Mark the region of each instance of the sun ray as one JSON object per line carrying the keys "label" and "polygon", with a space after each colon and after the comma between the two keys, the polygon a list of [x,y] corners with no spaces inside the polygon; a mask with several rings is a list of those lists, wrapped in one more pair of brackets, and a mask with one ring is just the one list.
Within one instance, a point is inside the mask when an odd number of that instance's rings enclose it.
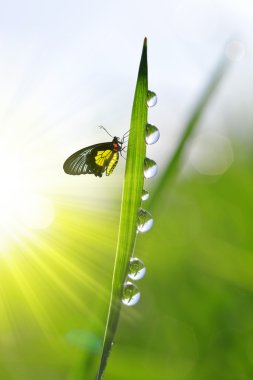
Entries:
{"label": "sun ray", "polygon": [[[54,292],[61,296],[61,297],[66,299],[70,303],[80,312],[84,313],[86,316],[89,312],[89,308],[85,304],[81,296],[77,295],[71,288],[66,281],[66,278],[61,278],[60,274],[50,268],[50,266],[41,258],[39,256],[37,252],[36,253],[31,244],[25,244],[24,241],[20,240],[20,246],[23,246],[26,252],[26,256],[30,259],[36,264],[38,271],[42,277],[45,277],[45,281],[50,281],[54,287]],[[14,277],[17,268],[13,271]]]}
{"label": "sun ray", "polygon": [[58,332],[55,325],[52,322],[48,315],[45,311],[45,309],[39,300],[38,297],[33,290],[32,287],[27,280],[22,272],[13,261],[12,264],[8,264],[11,275],[12,275],[31,310],[42,331],[51,343],[52,339],[52,333],[58,334]]}

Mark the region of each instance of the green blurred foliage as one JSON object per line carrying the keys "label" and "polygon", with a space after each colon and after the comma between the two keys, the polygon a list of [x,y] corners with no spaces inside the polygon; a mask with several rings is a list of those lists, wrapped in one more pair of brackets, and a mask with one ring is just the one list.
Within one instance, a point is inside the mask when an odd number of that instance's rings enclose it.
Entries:
{"label": "green blurred foliage", "polygon": [[[233,165],[222,176],[210,177],[193,173],[176,177],[163,194],[152,213],[155,221],[153,229],[146,234],[138,235],[135,255],[145,262],[147,269],[146,277],[138,283],[143,298],[135,307],[123,307],[119,327],[104,379],[117,380],[168,380],[172,379],[197,380],[250,380],[253,376],[253,247],[252,220],[253,156],[250,150],[243,147],[235,149],[235,159]],[[102,341],[107,314],[116,242],[120,204],[111,205],[106,209],[89,213],[77,203],[66,206],[60,205],[57,219],[51,229],[40,234],[37,245],[33,238],[21,247],[17,242],[13,263],[1,259],[1,282],[0,286],[1,310],[0,379],[11,380],[47,379],[54,380],[94,380],[99,360],[97,349]]]}

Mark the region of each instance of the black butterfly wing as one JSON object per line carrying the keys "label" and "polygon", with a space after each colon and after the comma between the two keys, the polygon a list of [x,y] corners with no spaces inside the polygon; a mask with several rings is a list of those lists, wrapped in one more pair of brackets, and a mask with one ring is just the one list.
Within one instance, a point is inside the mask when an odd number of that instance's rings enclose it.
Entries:
{"label": "black butterfly wing", "polygon": [[101,177],[109,163],[113,152],[113,147],[112,142],[102,143],[93,145],[82,149],[76,152],[69,157],[65,162],[63,166],[65,173],[72,175],[89,174],[93,174],[97,176]]}

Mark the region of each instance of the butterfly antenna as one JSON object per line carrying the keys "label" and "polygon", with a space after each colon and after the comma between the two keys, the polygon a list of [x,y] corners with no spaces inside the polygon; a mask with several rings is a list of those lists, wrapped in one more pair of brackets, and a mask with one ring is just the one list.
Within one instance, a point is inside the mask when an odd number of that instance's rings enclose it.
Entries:
{"label": "butterfly antenna", "polygon": [[124,143],[124,142],[128,140],[129,136],[130,130],[129,130],[123,134],[122,142]]}
{"label": "butterfly antenna", "polygon": [[104,130],[107,134],[113,138],[113,137],[106,129],[106,128],[101,125],[100,124],[99,128]]}
{"label": "butterfly antenna", "polygon": [[123,134],[123,138],[125,135],[126,137],[128,133],[129,135],[130,131],[129,129],[128,131]]}

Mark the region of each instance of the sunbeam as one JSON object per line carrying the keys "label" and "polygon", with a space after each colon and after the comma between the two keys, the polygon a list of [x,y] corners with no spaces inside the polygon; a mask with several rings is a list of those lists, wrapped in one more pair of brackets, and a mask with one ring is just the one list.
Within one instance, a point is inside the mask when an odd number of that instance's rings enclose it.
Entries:
{"label": "sunbeam", "polygon": [[1,211],[0,224],[0,249],[6,253],[5,244],[8,239],[15,234],[20,235],[22,230],[47,228],[53,221],[54,217],[54,207],[50,199],[45,196],[36,185],[36,171],[31,171],[31,165],[32,161],[30,156],[22,152],[18,144],[9,145],[7,141],[2,140],[0,147],[1,176],[0,197],[0,207]]}

